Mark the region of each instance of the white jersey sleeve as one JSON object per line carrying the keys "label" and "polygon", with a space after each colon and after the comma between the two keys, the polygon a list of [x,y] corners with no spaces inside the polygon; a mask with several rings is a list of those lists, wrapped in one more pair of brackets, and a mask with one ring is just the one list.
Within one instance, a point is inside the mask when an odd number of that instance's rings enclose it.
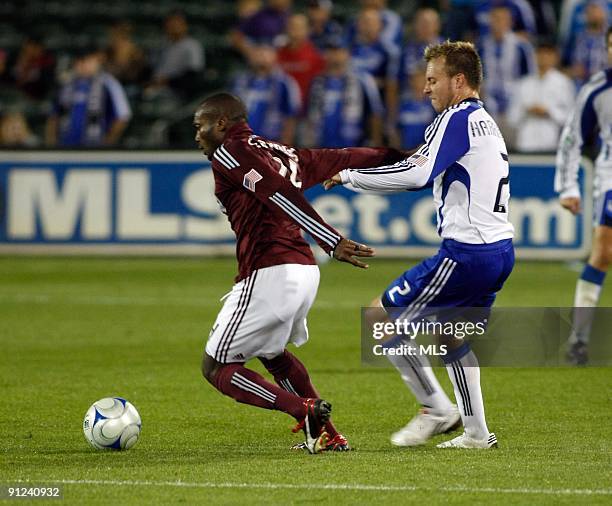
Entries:
{"label": "white jersey sleeve", "polygon": [[417,152],[404,160],[392,165],[365,169],[347,169],[340,173],[343,184],[347,184],[357,189],[391,193],[410,190],[417,190],[429,186],[434,178],[459,159],[469,150],[470,144],[466,124],[467,112],[469,104],[467,103],[460,107],[450,108],[440,114],[428,128],[425,134],[425,144],[420,147]]}
{"label": "white jersey sleeve", "polygon": [[417,190],[433,186],[434,203],[437,211],[438,232],[442,238],[472,244],[486,244],[513,237],[513,228],[508,219],[509,183],[509,169],[507,151],[501,133],[490,115],[484,110],[480,101],[468,99],[442,112],[426,130],[425,143],[415,154],[394,165],[365,169],[347,169],[340,173],[341,180],[349,189],[387,193]]}

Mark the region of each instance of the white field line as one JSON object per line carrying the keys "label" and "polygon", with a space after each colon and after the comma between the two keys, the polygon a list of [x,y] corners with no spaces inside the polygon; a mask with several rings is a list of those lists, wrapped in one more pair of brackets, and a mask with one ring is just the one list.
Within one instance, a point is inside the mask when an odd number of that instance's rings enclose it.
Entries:
{"label": "white field line", "polygon": [[[421,491],[457,493],[494,494],[524,494],[561,496],[580,495],[601,495],[605,496],[612,495],[612,489],[562,489],[512,488],[453,486],[430,487],[414,485],[379,485],[357,484],[297,484],[264,482],[260,483],[220,482],[145,481],[135,480],[72,480],[68,479],[54,480],[44,479],[45,483],[77,485],[124,486],[167,487],[206,489],[253,489],[276,490],[312,490],[363,491],[388,492]],[[16,480],[10,483],[39,483],[40,480]]]}
{"label": "white field line", "polygon": [[[144,306],[175,306],[212,307],[221,308],[223,303],[216,298],[177,298],[141,296],[136,297],[128,296],[84,295],[76,295],[68,296],[57,294],[30,294],[0,293],[0,302],[50,304],[91,305],[121,306],[125,305]],[[313,308],[352,308],[358,310],[360,306],[343,301],[337,303],[332,301],[316,300]]]}

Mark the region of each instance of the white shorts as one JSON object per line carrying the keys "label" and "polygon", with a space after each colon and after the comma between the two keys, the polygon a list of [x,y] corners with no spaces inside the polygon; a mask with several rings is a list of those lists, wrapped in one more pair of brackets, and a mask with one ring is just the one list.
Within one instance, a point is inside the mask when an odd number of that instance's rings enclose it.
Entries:
{"label": "white shorts", "polygon": [[315,265],[284,264],[256,270],[247,278],[234,285],[221,310],[210,333],[206,347],[206,353],[221,363],[244,362],[255,357],[272,358],[281,354],[289,342],[299,346],[308,340],[308,332],[306,316],[315,299],[320,277],[319,268]]}

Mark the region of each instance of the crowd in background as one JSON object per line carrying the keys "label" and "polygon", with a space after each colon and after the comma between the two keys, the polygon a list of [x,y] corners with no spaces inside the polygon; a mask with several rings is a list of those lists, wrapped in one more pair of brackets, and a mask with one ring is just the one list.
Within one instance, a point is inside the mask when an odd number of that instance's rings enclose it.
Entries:
{"label": "crowd in background", "polygon": [[[309,0],[299,8],[290,0],[241,0],[236,3],[236,26],[227,30],[227,42],[244,62],[239,70],[222,76],[221,86],[239,95],[247,103],[249,122],[256,133],[271,139],[304,146],[335,147],[385,144],[411,149],[422,142],[425,128],[436,116],[424,94],[425,70],[422,58],[424,47],[446,39],[474,41],[480,52],[484,73],[482,96],[486,106],[499,123],[512,150],[526,152],[551,152],[556,149],[560,131],[573,106],[577,89],[595,73],[607,67],[605,32],[612,18],[612,0],[529,1],[525,0],[445,0],[437,2],[416,2],[411,17],[404,19],[383,0],[359,0],[352,15],[339,22],[331,0]],[[149,55],[133,40],[131,22],[121,19],[110,27],[106,45],[79,48],[68,62],[57,60],[40,35],[30,34],[15,54],[0,49],[0,83],[36,101],[48,99],[49,107],[43,134],[35,135],[22,111],[5,106],[0,110],[0,144],[5,147],[94,147],[117,146],[135,111],[148,101],[167,101],[172,109],[199,99],[206,93],[207,48],[190,33],[188,15],[174,10],[164,20],[165,45],[156,55]]]}

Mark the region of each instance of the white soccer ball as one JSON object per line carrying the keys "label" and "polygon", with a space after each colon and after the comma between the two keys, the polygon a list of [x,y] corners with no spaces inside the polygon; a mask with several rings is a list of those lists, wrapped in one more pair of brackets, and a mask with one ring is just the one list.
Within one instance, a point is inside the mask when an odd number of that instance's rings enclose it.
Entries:
{"label": "white soccer ball", "polygon": [[120,397],[104,398],[95,402],[88,410],[84,418],[83,427],[85,438],[95,449],[104,449],[127,450],[135,445],[139,437],[141,429],[141,419],[139,413],[131,403]]}

